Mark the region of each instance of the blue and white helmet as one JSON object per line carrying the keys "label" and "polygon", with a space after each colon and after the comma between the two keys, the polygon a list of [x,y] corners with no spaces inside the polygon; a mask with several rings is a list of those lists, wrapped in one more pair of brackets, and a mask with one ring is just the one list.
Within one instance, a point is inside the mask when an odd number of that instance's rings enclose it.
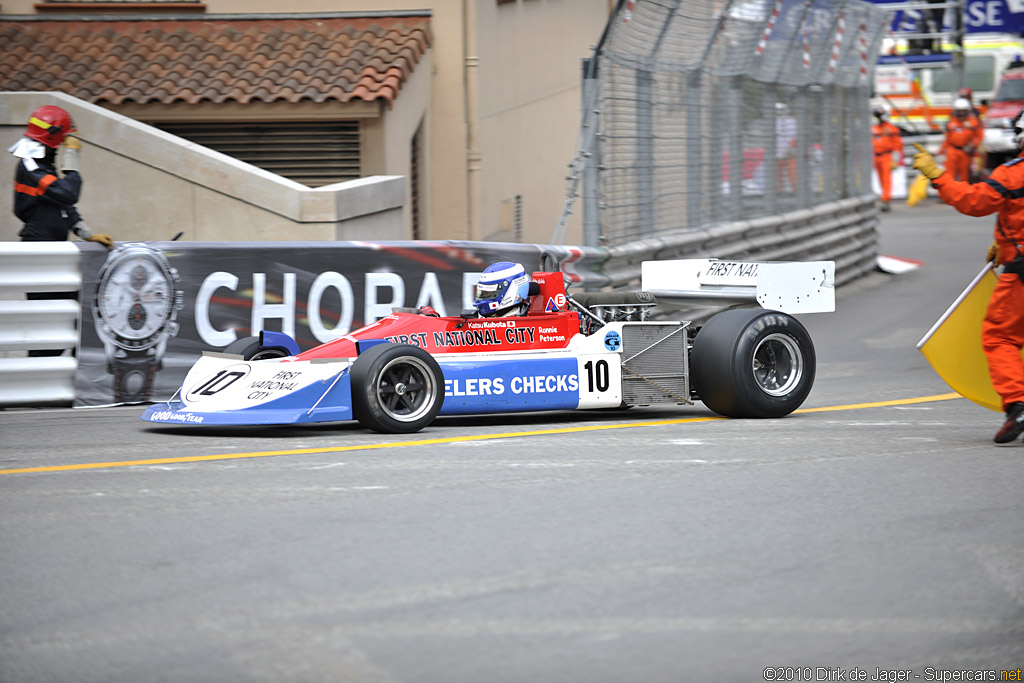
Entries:
{"label": "blue and white helmet", "polygon": [[497,262],[487,267],[482,274],[474,290],[474,306],[483,317],[499,315],[526,301],[529,295],[529,278],[522,264],[510,262]]}

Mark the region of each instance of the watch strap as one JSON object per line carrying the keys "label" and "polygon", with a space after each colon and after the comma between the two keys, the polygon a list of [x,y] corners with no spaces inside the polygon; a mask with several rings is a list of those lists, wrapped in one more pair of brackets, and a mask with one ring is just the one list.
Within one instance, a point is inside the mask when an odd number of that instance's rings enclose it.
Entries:
{"label": "watch strap", "polygon": [[156,369],[156,361],[154,356],[148,355],[131,357],[115,358],[112,364],[112,369],[114,377],[114,396],[115,402],[130,402],[149,401],[152,394],[152,387]]}

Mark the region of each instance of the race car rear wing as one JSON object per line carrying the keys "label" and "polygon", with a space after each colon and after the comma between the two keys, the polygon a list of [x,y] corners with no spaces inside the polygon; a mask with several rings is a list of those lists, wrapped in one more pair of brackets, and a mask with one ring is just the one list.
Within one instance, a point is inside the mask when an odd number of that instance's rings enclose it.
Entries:
{"label": "race car rear wing", "polygon": [[747,262],[710,259],[687,259],[666,261],[644,261],[641,267],[641,288],[659,299],[677,302],[713,300],[725,304],[757,303],[764,308],[793,314],[800,313],[831,312],[835,310],[835,265],[833,261],[797,262]]}

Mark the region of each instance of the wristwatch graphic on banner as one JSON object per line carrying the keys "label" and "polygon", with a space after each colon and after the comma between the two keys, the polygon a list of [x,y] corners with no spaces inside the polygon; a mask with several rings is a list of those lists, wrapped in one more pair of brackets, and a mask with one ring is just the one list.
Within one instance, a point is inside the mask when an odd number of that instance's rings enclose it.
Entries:
{"label": "wristwatch graphic on banner", "polygon": [[177,313],[183,306],[183,292],[174,288],[181,281],[177,269],[171,267],[162,250],[144,243],[129,242],[118,245],[109,255],[99,274],[99,282],[92,308],[97,332],[104,345],[108,372],[114,376],[114,402],[137,402],[150,400],[155,372],[160,369],[168,339],[178,333]]}

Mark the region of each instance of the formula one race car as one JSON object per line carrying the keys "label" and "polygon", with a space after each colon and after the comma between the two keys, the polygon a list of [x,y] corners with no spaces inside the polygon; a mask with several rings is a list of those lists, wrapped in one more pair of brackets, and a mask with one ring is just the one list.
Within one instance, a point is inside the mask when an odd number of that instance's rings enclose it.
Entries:
{"label": "formula one race car", "polygon": [[[783,417],[800,406],[810,391],[815,373],[815,349],[805,327],[788,313],[834,311],[834,263],[751,263],[699,259],[643,263],[641,291],[568,294],[562,272],[534,272],[529,310],[522,316],[483,318],[472,308],[457,317],[441,317],[406,308],[332,341],[302,352],[290,336],[268,331],[234,342],[221,353],[207,352],[188,373],[179,391],[168,401],[149,406],[141,418],[154,423],[189,425],[264,425],[356,420],[365,428],[386,433],[412,433],[429,425],[437,416],[548,410],[598,409],[660,404],[691,404],[698,399],[715,412],[728,417]],[[651,314],[657,300],[704,301],[726,309],[698,328],[685,321],[654,321]]]}

